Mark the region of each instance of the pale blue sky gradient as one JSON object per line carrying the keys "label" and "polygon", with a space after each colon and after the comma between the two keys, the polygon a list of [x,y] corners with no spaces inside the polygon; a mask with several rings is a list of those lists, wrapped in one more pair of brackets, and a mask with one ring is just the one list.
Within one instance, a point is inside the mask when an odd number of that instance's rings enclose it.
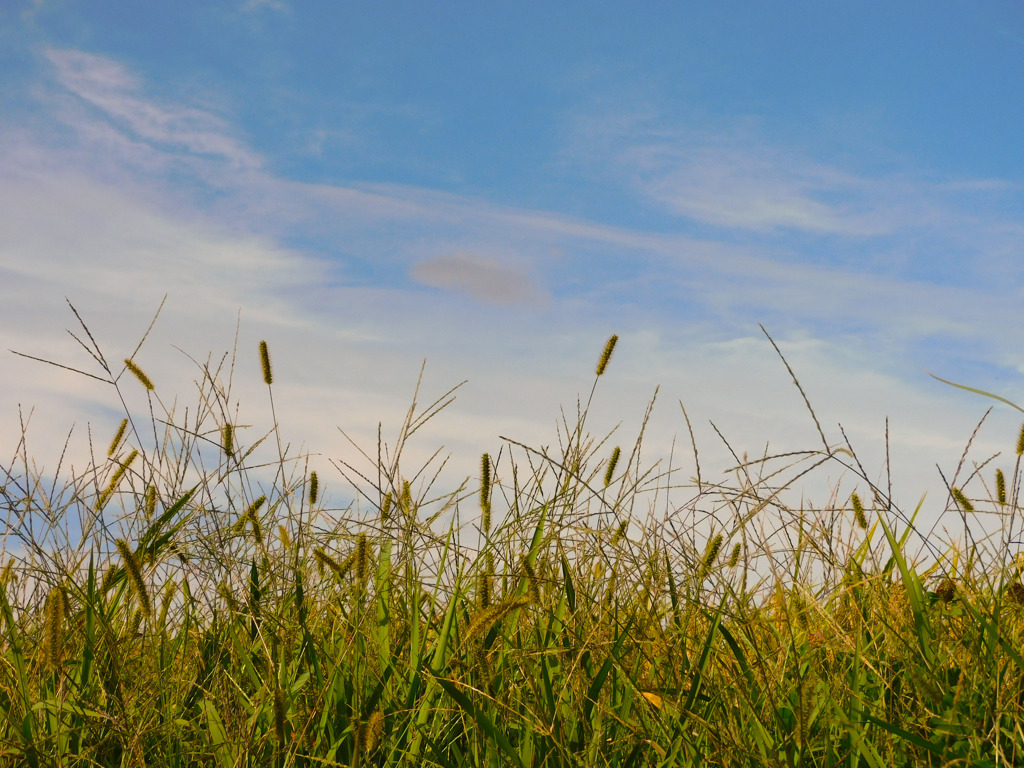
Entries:
{"label": "pale blue sky gradient", "polygon": [[[1024,11],[1018,3],[515,3],[71,2],[44,0],[0,5],[0,331],[3,348],[74,360],[65,295],[83,312],[115,359],[128,354],[166,292],[166,312],[138,361],[171,391],[187,392],[189,377],[172,343],[198,357],[230,347],[239,310],[243,353],[266,337],[280,367],[281,421],[294,440],[327,457],[347,450],[334,427],[374,439],[378,419],[397,428],[424,357],[432,393],[468,379],[457,404],[425,440],[424,455],[445,442],[461,475],[472,474],[479,451],[497,451],[499,435],[552,443],[558,408],[589,388],[595,358],[609,333],[623,337],[596,410],[631,436],[656,385],[662,386],[651,457],[686,431],[676,401],[684,401],[712,463],[721,450],[706,420],[712,419],[744,450],[811,448],[817,433],[757,323],[771,331],[801,378],[833,442],[838,421],[862,444],[869,472],[880,470],[884,418],[889,415],[900,501],[912,507],[923,490],[940,510],[935,463],[953,466],[986,402],[929,380],[923,369],[1024,401]],[[11,357],[1,384],[3,433],[13,442],[18,403],[36,406],[43,461],[54,461],[48,437],[78,419],[117,422],[105,392]],[[979,450],[1011,450],[1020,415],[1001,407],[979,439]]]}

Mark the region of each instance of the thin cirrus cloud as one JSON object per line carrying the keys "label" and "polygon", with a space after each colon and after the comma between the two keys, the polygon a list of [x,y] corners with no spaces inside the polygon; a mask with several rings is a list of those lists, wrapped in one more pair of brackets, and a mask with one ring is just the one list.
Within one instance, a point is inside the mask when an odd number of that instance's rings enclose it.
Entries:
{"label": "thin cirrus cloud", "polygon": [[421,261],[412,267],[411,276],[422,284],[442,289],[459,291],[479,301],[501,304],[513,304],[535,302],[543,298],[541,290],[534,280],[520,268],[492,258],[465,252],[460,252],[449,255],[443,255]]}

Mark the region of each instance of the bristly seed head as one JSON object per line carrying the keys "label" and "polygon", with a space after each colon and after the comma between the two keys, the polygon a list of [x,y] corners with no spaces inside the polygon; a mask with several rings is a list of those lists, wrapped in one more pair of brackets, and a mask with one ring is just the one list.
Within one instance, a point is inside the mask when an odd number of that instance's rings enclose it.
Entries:
{"label": "bristly seed head", "polygon": [[599,378],[604,373],[618,340],[618,335],[612,335],[608,340],[603,351],[596,368],[596,374]]}
{"label": "bristly seed head", "polygon": [[115,543],[124,563],[125,569],[132,587],[140,604],[140,609],[147,618],[151,612],[151,602],[143,578],[140,563],[136,555],[124,539],[117,539]]}
{"label": "bristly seed head", "polygon": [[855,519],[858,525],[862,530],[866,530],[868,526],[868,522],[863,505],[857,493],[853,493],[851,496],[851,501],[854,511]]}
{"label": "bristly seed head", "polygon": [[613,451],[608,463],[608,464],[604,478],[604,487],[608,487],[612,481],[616,467],[620,457],[621,452],[620,447],[616,446]]}
{"label": "bristly seed head", "polygon": [[729,559],[729,569],[737,567],[742,550],[742,544],[739,542],[737,542],[734,547]]}
{"label": "bristly seed head", "polygon": [[490,501],[491,483],[491,471],[490,458],[488,453],[483,453],[481,459],[481,479],[480,502],[481,509],[483,513],[482,520],[482,527],[485,534],[489,533],[491,524],[491,505]]}
{"label": "bristly seed head", "polygon": [[974,511],[973,505],[967,498],[960,489],[953,487],[951,490],[951,494],[963,510],[965,512],[969,513]]}
{"label": "bristly seed head", "polygon": [[698,579],[703,580],[710,572],[715,560],[717,557],[721,548],[723,540],[723,534],[716,534],[708,543],[698,574]]}
{"label": "bristly seed head", "polygon": [[272,384],[273,380],[272,371],[267,342],[264,340],[259,343],[259,349],[262,372],[264,381],[268,386]]}
{"label": "bristly seed head", "polygon": [[47,639],[50,663],[55,668],[60,665],[64,641],[63,630],[65,619],[65,599],[59,587],[54,587],[50,592],[46,601]]}
{"label": "bristly seed head", "polygon": [[234,454],[233,435],[233,427],[230,423],[226,423],[223,428],[222,433],[222,437],[223,449],[226,457],[230,458]]}
{"label": "bristly seed head", "polygon": [[1018,456],[1024,455],[1024,425],[1023,423],[1018,437],[1016,448],[1016,452]]}
{"label": "bristly seed head", "polygon": [[317,472],[313,471],[310,476],[309,487],[309,502],[311,507],[316,504],[318,497],[318,493],[319,489]]}
{"label": "bristly seed head", "polygon": [[153,390],[154,386],[152,382],[146,374],[130,359],[125,359],[124,363],[126,367],[143,385],[148,390]]}
{"label": "bristly seed head", "polygon": [[359,533],[357,540],[355,555],[356,579],[360,586],[365,585],[367,579],[369,564],[369,543],[366,533]]}
{"label": "bristly seed head", "polygon": [[113,439],[108,451],[108,457],[113,456],[119,446],[124,435],[128,424],[128,419],[126,418],[122,420],[122,421]]}
{"label": "bristly seed head", "polygon": [[382,501],[380,509],[382,522],[387,522],[393,503],[393,499],[392,495],[389,491],[385,495]]}
{"label": "bristly seed head", "polygon": [[996,491],[997,501],[1001,506],[1006,504],[1006,484],[1004,475],[1001,469],[996,469]]}
{"label": "bristly seed head", "polygon": [[156,487],[152,485],[149,485],[146,490],[145,501],[145,512],[147,520],[151,520],[155,514],[157,499]]}

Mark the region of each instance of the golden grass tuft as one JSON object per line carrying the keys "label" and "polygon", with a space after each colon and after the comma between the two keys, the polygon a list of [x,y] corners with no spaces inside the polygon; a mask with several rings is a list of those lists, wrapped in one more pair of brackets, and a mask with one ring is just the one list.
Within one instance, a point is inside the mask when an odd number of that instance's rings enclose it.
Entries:
{"label": "golden grass tuft", "polygon": [[124,418],[121,422],[117,431],[111,443],[107,453],[108,457],[112,457],[120,445],[126,431],[128,423],[128,419]]}

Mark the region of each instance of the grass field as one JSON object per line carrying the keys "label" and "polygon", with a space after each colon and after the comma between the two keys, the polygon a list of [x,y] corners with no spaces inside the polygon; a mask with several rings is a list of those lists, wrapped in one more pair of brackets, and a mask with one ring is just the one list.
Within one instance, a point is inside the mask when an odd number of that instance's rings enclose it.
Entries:
{"label": "grass field", "polygon": [[[59,766],[711,766],[995,766],[1024,764],[1024,592],[1015,550],[1023,441],[983,468],[960,466],[948,513],[964,520],[961,542],[922,542],[912,510],[901,510],[867,476],[848,443],[744,461],[720,478],[672,479],[673,506],[664,514],[665,468],[640,464],[642,434],[625,447],[587,433],[588,398],[558,430],[557,451],[499,442],[458,489],[436,489],[436,465],[403,467],[402,446],[451,399],[411,408],[394,445],[364,447],[365,465],[340,463],[330,478],[309,471],[306,458],[283,449],[273,410],[273,370],[267,345],[243,352],[240,370],[261,371],[269,393],[269,430],[246,443],[251,431],[233,423],[220,367],[199,366],[197,404],[182,413],[163,410],[154,383],[131,359],[110,364],[85,329],[84,340],[117,398],[128,388],[145,388],[149,413],[125,413],[119,430],[99,441],[90,467],[44,479],[22,448],[0,478],[4,522],[0,600],[0,765]],[[803,507],[800,484],[818,470],[843,468],[853,489],[814,509]],[[1003,534],[975,542],[968,521],[975,509],[1002,515]],[[323,508],[324,488],[357,488],[357,502],[343,510]],[[595,388],[611,362],[614,336],[598,359]],[[926,559],[909,556],[927,544]]]}

